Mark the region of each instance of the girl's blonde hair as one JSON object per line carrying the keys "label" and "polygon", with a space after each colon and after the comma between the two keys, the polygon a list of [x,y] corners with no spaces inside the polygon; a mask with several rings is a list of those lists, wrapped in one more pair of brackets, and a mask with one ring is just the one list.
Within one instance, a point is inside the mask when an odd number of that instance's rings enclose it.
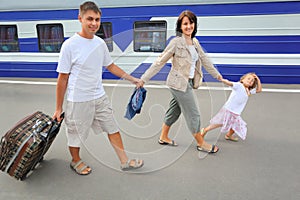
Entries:
{"label": "girl's blonde hair", "polygon": [[[256,88],[258,82],[257,78],[254,78],[254,82],[253,82],[252,86],[249,87],[249,90],[252,90],[250,89]],[[241,84],[242,82],[242,81],[246,76],[251,75],[255,75],[255,73],[251,72],[250,73],[244,74],[240,79]]]}

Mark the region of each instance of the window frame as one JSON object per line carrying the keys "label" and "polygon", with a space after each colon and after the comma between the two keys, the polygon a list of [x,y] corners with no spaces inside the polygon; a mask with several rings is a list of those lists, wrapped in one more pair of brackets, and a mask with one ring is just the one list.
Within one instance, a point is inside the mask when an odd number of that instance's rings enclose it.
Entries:
{"label": "window frame", "polygon": [[[96,37],[97,36],[103,39],[105,42],[110,53],[111,52],[113,51],[113,37],[112,22],[101,22],[100,28],[99,29],[96,33]],[[103,27],[108,25],[110,28],[110,33],[108,29],[108,36],[111,36],[109,37],[105,37],[105,35]]]}
{"label": "window frame", "polygon": [[[37,24],[36,26],[38,42],[38,46],[39,52],[53,53],[57,53],[60,52],[61,46],[63,44],[64,40],[64,28],[63,24],[59,23],[47,23],[45,24]],[[52,29],[54,27],[59,28],[61,37],[52,39],[53,38],[41,38],[41,31],[40,27],[47,27],[47,25],[49,29]],[[52,44],[51,43],[51,42],[43,44],[42,43],[43,40],[47,41],[48,40],[54,40]],[[49,37],[51,37],[51,31],[47,34],[49,34]],[[48,46],[45,45],[48,44]],[[43,31],[45,31],[44,29]],[[59,40],[60,38],[60,42]],[[56,40],[58,41],[55,41]],[[45,46],[42,46],[43,45]]]}
{"label": "window frame", "polygon": [[[20,52],[19,40],[18,33],[18,28],[16,24],[6,24],[4,25],[0,25],[0,50],[1,54],[3,52]],[[12,40],[10,43],[9,39],[4,38],[4,39],[1,38],[3,34],[1,32],[1,28],[7,29],[3,31],[8,31],[8,28],[14,28],[15,33],[12,39],[11,37],[11,41]],[[13,45],[12,46],[9,50],[9,45]],[[8,49],[7,50],[3,49],[4,47]],[[5,42],[2,42],[6,40],[6,44]],[[6,33],[6,37],[8,36]],[[13,44],[8,44],[11,43]]]}
{"label": "window frame", "polygon": [[[133,40],[133,48],[134,52],[161,52],[165,49],[167,42],[167,21],[163,20],[156,20],[152,21],[135,21],[134,24],[134,28],[133,33],[134,31]],[[142,48],[143,42],[137,40],[139,36],[140,36],[144,33],[145,37],[141,37],[141,40],[144,40],[144,45]],[[156,40],[153,35],[155,32],[156,36]],[[149,26],[147,28],[147,25],[151,25]],[[149,40],[148,42],[145,40]],[[157,45],[154,44],[157,43]],[[155,42],[152,41],[157,41]]]}

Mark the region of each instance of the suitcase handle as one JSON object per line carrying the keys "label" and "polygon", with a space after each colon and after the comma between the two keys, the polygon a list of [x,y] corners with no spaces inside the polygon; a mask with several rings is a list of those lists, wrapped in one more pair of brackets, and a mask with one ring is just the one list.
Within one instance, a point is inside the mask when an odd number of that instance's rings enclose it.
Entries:
{"label": "suitcase handle", "polygon": [[39,134],[49,126],[51,125],[50,129],[49,130],[45,139],[47,140],[49,136],[49,134],[51,131],[55,123],[56,124],[59,126],[60,126],[63,121],[64,117],[64,113],[65,112],[61,113],[60,118],[61,118],[63,119],[59,122],[56,120],[58,119],[56,119],[49,121],[48,122],[43,124],[42,126],[38,127],[41,123],[41,121],[37,120],[35,125],[31,128],[35,129],[34,132],[34,140],[36,135],[37,136]]}
{"label": "suitcase handle", "polygon": [[36,161],[32,166],[30,170],[30,171],[34,169],[37,164],[42,160],[44,154],[49,141],[51,131],[55,124],[57,124],[57,128],[59,128],[61,125],[63,121],[64,117],[64,113],[65,112],[61,113],[60,118],[61,118],[63,119],[59,122],[55,119],[51,121],[49,122],[51,123],[46,123],[42,126],[42,130],[41,131],[43,130],[50,125],[50,127],[44,142],[45,142],[44,148],[41,152],[40,156],[39,157]]}
{"label": "suitcase handle", "polygon": [[[63,121],[64,117],[64,113],[65,112],[61,113],[60,118],[63,119],[59,122],[58,123],[57,119],[52,120],[50,125],[51,125],[48,131],[46,139],[46,141],[47,143],[50,136],[51,131],[55,124],[57,124],[58,127],[60,127]],[[45,128],[49,125],[47,123]]]}
{"label": "suitcase handle", "polygon": [[64,118],[65,114],[63,111],[60,116],[61,120],[62,119],[59,123],[56,118],[53,120],[55,122],[61,124]]}

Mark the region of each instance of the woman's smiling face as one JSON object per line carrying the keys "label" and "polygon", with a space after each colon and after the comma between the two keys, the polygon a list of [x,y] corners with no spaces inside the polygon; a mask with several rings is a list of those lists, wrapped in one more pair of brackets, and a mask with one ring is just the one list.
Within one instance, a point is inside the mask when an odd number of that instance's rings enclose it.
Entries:
{"label": "woman's smiling face", "polygon": [[181,26],[182,34],[187,35],[185,36],[191,37],[195,27],[195,24],[191,22],[187,16],[185,16],[182,20]]}

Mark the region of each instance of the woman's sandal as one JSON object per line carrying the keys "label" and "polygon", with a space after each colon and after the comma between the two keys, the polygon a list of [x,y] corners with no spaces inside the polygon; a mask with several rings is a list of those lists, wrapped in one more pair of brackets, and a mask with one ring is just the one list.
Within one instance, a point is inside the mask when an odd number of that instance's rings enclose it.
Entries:
{"label": "woman's sandal", "polygon": [[175,147],[179,145],[173,140],[172,139],[170,143],[160,139],[159,138],[158,143],[162,145],[174,146]]}
{"label": "woman's sandal", "polygon": [[142,167],[144,165],[144,161],[139,159],[130,159],[132,160],[128,160],[126,163],[122,164],[121,165],[121,170],[126,171],[133,169],[137,169]]}
{"label": "woman's sandal", "polygon": [[[92,171],[90,167],[85,164],[82,160],[77,161],[79,162],[71,162],[70,164],[70,168],[75,171],[78,175],[87,175],[91,173]],[[86,168],[87,169],[90,168],[90,170],[86,172]],[[81,166],[81,167],[78,166],[82,165]]]}
{"label": "woman's sandal", "polygon": [[220,150],[219,149],[216,145],[212,145],[212,148],[209,150],[204,148],[200,146],[197,146],[197,150],[200,151],[206,152],[209,153],[216,153]]}

